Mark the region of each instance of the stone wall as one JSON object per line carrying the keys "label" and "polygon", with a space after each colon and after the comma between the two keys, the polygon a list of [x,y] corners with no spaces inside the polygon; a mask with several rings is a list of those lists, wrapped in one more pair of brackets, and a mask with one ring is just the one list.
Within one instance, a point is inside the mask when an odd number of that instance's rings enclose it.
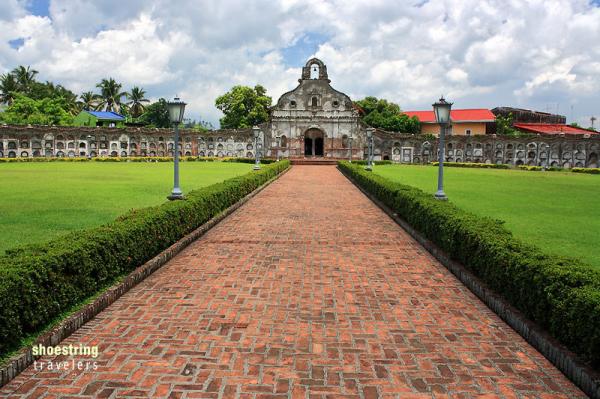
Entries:
{"label": "stone wall", "polygon": [[[573,135],[531,136],[519,138],[515,138],[492,135],[482,136],[450,136],[446,138],[445,160],[451,162],[502,163],[516,166],[521,165],[552,166],[569,168],[574,167],[599,167],[598,157],[600,152],[600,135],[589,136],[585,135]],[[375,159],[387,159],[397,162],[422,164],[437,160],[438,146],[437,139],[429,140],[419,136],[405,135],[393,135],[380,131],[376,132]]]}
{"label": "stone wall", "polygon": [[[172,156],[174,144],[173,131],[169,129],[123,128],[48,127],[0,126],[0,157],[79,157]],[[575,135],[531,136],[520,138],[512,138],[493,135],[474,136],[448,136],[446,142],[446,161],[453,162],[502,163],[513,165],[526,165],[572,167],[599,167],[600,135]],[[180,154],[190,156],[223,157],[255,157],[255,144],[251,129],[225,129],[206,132],[181,129]],[[425,136],[393,133],[377,130],[374,136],[374,159],[406,163],[423,164],[437,160],[438,143],[437,139]],[[331,151],[335,158],[349,158],[351,145],[354,159],[366,159],[367,147],[364,139],[350,141],[347,135],[334,136],[326,136],[324,143],[325,151]],[[293,137],[285,142],[279,140],[279,147],[268,123],[261,126],[262,133],[259,141],[259,147],[266,146],[266,155],[273,158],[278,155],[284,158],[304,155],[295,153]],[[356,125],[357,131],[364,131],[365,127],[361,122]],[[297,145],[305,144],[298,139]]]}
{"label": "stone wall", "polygon": [[[0,126],[0,157],[79,157],[172,156],[174,143],[172,129],[114,128]],[[490,135],[476,136],[448,136],[446,142],[446,162],[459,162],[503,163],[513,165],[528,165],[569,167],[599,167],[600,135],[536,136],[513,138]],[[181,129],[180,154],[190,156],[223,157],[255,157],[255,144],[251,129],[227,129],[204,132]],[[376,160],[388,159],[397,162],[423,164],[437,160],[437,139],[420,136],[393,133],[377,130],[375,134],[374,156]],[[274,158],[278,153],[282,158],[295,157],[295,153],[289,150],[294,141],[277,143],[269,129],[269,124],[260,126],[264,133],[259,140],[259,147],[264,142],[267,147],[266,155]],[[347,137],[334,137],[329,141],[325,140],[325,148],[335,150],[335,158],[349,158],[351,142]],[[353,159],[365,159],[367,153],[366,140],[356,140],[352,143]],[[359,124],[357,129],[364,130],[364,125]]]}
{"label": "stone wall", "polygon": [[[16,126],[0,126],[0,157],[94,157],[159,156],[173,156],[174,142],[174,134],[172,129],[120,128],[56,127],[36,126],[32,127]],[[251,129],[227,129],[208,132],[202,132],[181,128],[180,154],[190,156],[243,157],[254,157],[254,140]]]}

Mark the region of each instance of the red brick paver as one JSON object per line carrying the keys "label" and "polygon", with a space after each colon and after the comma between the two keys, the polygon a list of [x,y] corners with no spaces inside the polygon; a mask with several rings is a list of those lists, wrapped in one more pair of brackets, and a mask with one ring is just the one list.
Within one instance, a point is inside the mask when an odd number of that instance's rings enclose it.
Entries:
{"label": "red brick paver", "polygon": [[433,397],[566,398],[584,397],[563,375],[474,296],[415,241],[363,195],[332,166],[296,166],[167,264],[62,343],[100,345],[97,371],[35,371],[32,366],[1,390],[0,394],[18,397],[77,397],[268,398],[429,398]]}

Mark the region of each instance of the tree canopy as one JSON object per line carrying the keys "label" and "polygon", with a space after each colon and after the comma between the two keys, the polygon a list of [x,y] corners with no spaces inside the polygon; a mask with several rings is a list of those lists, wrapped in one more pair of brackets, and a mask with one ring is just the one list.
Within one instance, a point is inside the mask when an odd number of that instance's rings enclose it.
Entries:
{"label": "tree canopy", "polygon": [[164,98],[160,98],[157,102],[151,104],[146,107],[144,112],[139,119],[140,122],[148,125],[152,127],[163,128],[167,128],[171,126],[167,103]]}
{"label": "tree canopy", "polygon": [[118,83],[112,78],[102,79],[102,81],[95,86],[100,89],[99,98],[99,103],[98,108],[107,111],[120,112],[122,103],[121,102],[122,98],[126,95],[126,92],[122,91],[121,92],[122,84]]}
{"label": "tree canopy", "polygon": [[511,112],[507,116],[497,115],[496,118],[496,134],[501,135],[517,137],[521,135],[521,132],[513,127],[513,116]]}
{"label": "tree canopy", "polygon": [[[35,112],[30,112],[32,108],[38,109],[45,109],[51,105],[60,107],[68,114],[74,116],[83,110],[103,110],[116,112],[138,119],[144,112],[149,100],[145,97],[146,93],[143,88],[134,86],[130,92],[122,91],[122,84],[111,78],[102,79],[96,86],[100,93],[85,91],[78,96],[63,86],[49,81],[41,82],[35,79],[39,72],[28,66],[18,66],[8,73],[0,75],[0,102],[10,107],[18,96],[20,100],[18,105],[10,109],[13,114],[7,115],[3,118],[6,123],[38,123],[32,121],[40,119]],[[157,103],[153,113],[148,118],[161,125],[166,124],[157,117],[156,108],[161,106]],[[65,124],[68,119],[59,117],[61,124]],[[48,121],[56,120],[56,115],[50,115]],[[39,103],[38,100],[48,100]],[[30,99],[35,101],[28,101],[24,98]],[[22,111],[23,115],[16,115]]]}
{"label": "tree canopy", "polygon": [[246,86],[242,86],[238,85],[233,87],[230,91],[218,97],[215,102],[216,107],[223,112],[224,117],[220,119],[221,128],[247,128],[267,121],[269,114],[268,110],[272,102],[272,98],[266,95],[266,90],[262,85],[257,85],[253,88]]}
{"label": "tree canopy", "polygon": [[146,106],[143,104],[149,102],[149,100],[145,98],[146,93],[144,89],[140,88],[141,87],[134,86],[129,93],[125,93],[128,100],[127,106],[128,106],[132,117],[136,118],[143,114]]}
{"label": "tree canopy", "polygon": [[17,93],[9,106],[0,115],[0,121],[9,124],[64,125],[69,125],[73,123],[73,116],[65,110],[66,107],[64,98],[46,98],[37,100]]}
{"label": "tree canopy", "polygon": [[355,102],[364,112],[361,119],[370,126],[388,131],[417,134],[420,132],[420,121],[415,117],[409,117],[402,113],[400,106],[384,99],[378,99],[375,97],[370,96]]}

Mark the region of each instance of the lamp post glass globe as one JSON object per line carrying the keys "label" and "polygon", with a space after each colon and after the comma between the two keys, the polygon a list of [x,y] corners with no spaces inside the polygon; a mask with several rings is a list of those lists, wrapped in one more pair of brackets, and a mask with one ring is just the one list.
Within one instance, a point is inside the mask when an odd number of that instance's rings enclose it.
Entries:
{"label": "lamp post glass globe", "polygon": [[177,96],[171,101],[167,102],[168,111],[170,120],[172,124],[180,124],[183,120],[184,112],[186,103],[182,101]]}
{"label": "lamp post glass globe", "polygon": [[432,105],[434,110],[436,121],[440,126],[440,132],[438,149],[438,188],[434,196],[436,199],[443,200],[447,200],[447,197],[443,189],[443,164],[445,156],[444,154],[445,150],[445,134],[447,125],[451,122],[451,108],[453,104],[446,101],[443,96],[436,102]]}
{"label": "lamp post glass globe", "polygon": [[183,119],[186,103],[182,101],[176,96],[173,101],[167,102],[170,120],[174,127],[174,186],[171,194],[167,198],[170,200],[178,200],[185,199],[179,184],[179,125]]}
{"label": "lamp post glass globe", "polygon": [[433,105],[436,122],[440,124],[446,124],[450,122],[450,116],[451,108],[453,104],[446,101],[443,96],[435,103]]}
{"label": "lamp post glass globe", "polygon": [[259,146],[260,128],[254,125],[253,130],[255,141],[255,164],[253,168],[253,170],[259,170],[261,169],[260,164],[260,160],[259,156],[260,156],[259,150]]}

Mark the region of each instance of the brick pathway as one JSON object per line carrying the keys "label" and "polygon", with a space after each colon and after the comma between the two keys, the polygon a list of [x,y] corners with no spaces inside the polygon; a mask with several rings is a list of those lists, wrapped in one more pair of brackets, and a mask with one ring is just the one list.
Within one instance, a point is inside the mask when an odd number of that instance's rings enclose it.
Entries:
{"label": "brick pathway", "polygon": [[62,343],[100,345],[97,371],[37,372],[31,367],[1,390],[0,394],[18,397],[87,397],[286,398],[391,398],[472,397],[482,394],[504,398],[567,398],[584,397],[563,375],[477,299],[441,265],[363,195],[332,166],[297,166],[277,181]]}

